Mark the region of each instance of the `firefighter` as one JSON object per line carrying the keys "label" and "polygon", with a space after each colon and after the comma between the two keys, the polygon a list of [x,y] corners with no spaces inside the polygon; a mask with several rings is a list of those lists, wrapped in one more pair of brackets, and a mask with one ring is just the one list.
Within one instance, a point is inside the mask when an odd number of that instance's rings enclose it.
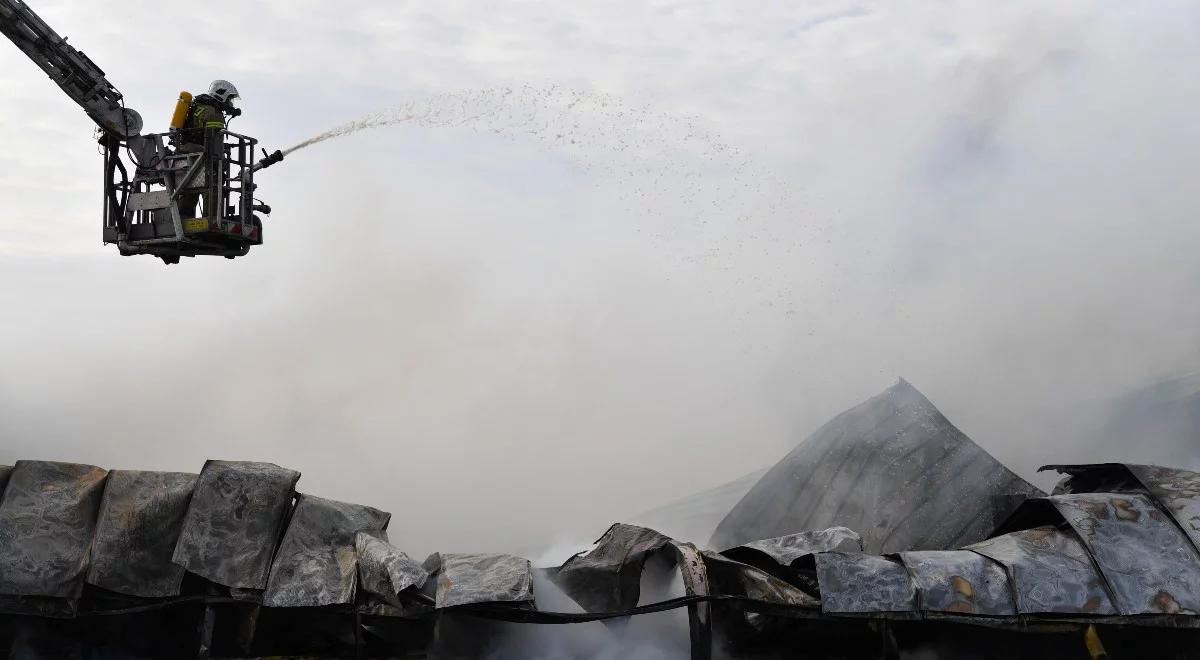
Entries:
{"label": "firefighter", "polygon": [[[242,112],[233,105],[233,100],[240,97],[236,87],[227,80],[214,80],[207,92],[192,99],[178,136],[176,153],[204,153],[208,163],[206,167],[206,185],[211,185],[212,177],[218,176],[217,162],[220,157],[221,143],[216,139],[210,139],[214,130],[225,129],[227,118],[238,117]],[[196,210],[199,194],[180,195],[180,213],[185,218],[196,217]],[[214,202],[209,193],[204,193],[204,217],[216,217],[220,215],[212,206]]]}

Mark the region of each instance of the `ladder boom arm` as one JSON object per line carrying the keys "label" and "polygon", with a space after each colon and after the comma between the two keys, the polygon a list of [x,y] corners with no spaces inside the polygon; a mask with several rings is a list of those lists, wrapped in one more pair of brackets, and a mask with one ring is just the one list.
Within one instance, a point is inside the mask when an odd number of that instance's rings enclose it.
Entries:
{"label": "ladder boom arm", "polygon": [[140,134],[143,122],[137,112],[124,107],[122,94],[106,79],[104,72],[83,53],[72,47],[21,0],[0,0],[0,31],[29,57],[38,66],[105,131],[119,138],[130,138]]}

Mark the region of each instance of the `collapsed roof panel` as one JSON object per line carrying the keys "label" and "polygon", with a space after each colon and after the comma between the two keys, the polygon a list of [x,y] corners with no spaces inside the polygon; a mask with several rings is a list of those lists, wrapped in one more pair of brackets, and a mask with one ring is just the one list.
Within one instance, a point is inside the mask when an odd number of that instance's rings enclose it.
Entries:
{"label": "collapsed roof panel", "polygon": [[299,498],[272,566],[263,603],[275,607],[302,607],[354,603],[357,578],[357,553],[355,543],[357,533],[364,530],[383,531],[390,520],[390,514],[370,507],[330,500],[304,494]]}
{"label": "collapsed roof panel", "polygon": [[789,535],[800,531],[845,526],[861,534],[865,550],[876,554],[918,549],[951,549],[983,539],[1026,498],[1041,492],[1010,471],[956,428],[918,391],[903,380],[881,394],[845,412],[815,432],[778,463],[733,508],[718,527],[711,544],[717,547],[731,547],[762,539]]}
{"label": "collapsed roof panel", "polygon": [[[276,554],[259,632],[272,640],[260,648],[282,652],[297,637],[325,638],[326,631],[343,630],[352,613],[371,617],[354,630],[385,639],[428,639],[439,609],[461,608],[474,617],[525,623],[583,623],[685,608],[693,652],[704,658],[716,626],[753,647],[805,622],[836,635],[849,624],[870,635],[861,618],[917,621],[945,619],[1020,632],[1032,629],[1070,632],[1095,623],[1128,630],[1141,626],[1200,630],[1200,554],[1142,479],[1166,500],[1185,498],[1187,482],[1200,475],[1156,473],[1109,465],[1073,467],[1071,488],[1110,483],[1121,492],[1068,494],[1029,500],[1005,523],[1010,533],[958,550],[907,551],[894,557],[838,551],[855,545],[855,534],[845,529],[806,533],[735,547],[756,557],[754,566],[638,526],[613,525],[592,551],[569,559],[555,574],[556,582],[587,611],[553,611],[537,607],[529,561],[509,555],[433,554],[423,568],[386,541],[387,514],[367,507],[301,495]],[[42,584],[0,595],[0,611],[52,617],[97,616],[128,631],[159,615],[191,630],[224,629],[226,645],[253,633],[258,609],[245,605],[256,593],[222,593],[202,580],[186,581],[185,598],[159,597],[136,601],[96,589],[77,597],[89,539],[46,532],[55,525],[94,529],[93,582],[132,580],[144,569],[147,583],[173,586],[174,574],[160,574],[174,519],[181,529],[196,510],[205,476],[158,473],[106,472],[89,466],[21,462],[15,467],[0,505],[0,543],[19,548],[31,528],[48,548],[66,542],[74,548],[72,589],[45,596]],[[224,511],[226,526],[247,525],[266,540],[280,538],[276,527],[258,522],[271,502],[290,502],[295,473],[268,464],[208,463],[208,516]],[[63,566],[63,552],[28,552],[0,554],[0,581],[11,576],[14,559],[31,573],[51,574]],[[71,629],[91,635],[91,620],[64,622],[15,617],[0,620],[0,647],[7,629]],[[684,596],[639,594],[642,579],[654,583],[672,573],[644,572],[649,560],[681,577]],[[216,553],[245,551],[237,533],[220,546],[220,528],[204,542]],[[184,508],[190,482],[197,483],[192,501]],[[116,566],[124,547],[126,562],[145,566]]]}
{"label": "collapsed roof panel", "polygon": [[665,549],[672,540],[652,529],[619,523],[611,526],[597,542],[597,546],[589,552],[572,557],[565,562],[555,575],[555,582],[573,599],[588,612],[625,610],[635,607],[639,602],[642,567],[650,556]]}
{"label": "collapsed roof panel", "polygon": [[1115,599],[1114,605],[1124,615],[1193,613],[1200,612],[1200,556],[1176,524],[1161,512],[1148,496],[1135,493],[1078,493],[1052,496],[1048,498],[1065,520],[1074,530],[1092,555]]}
{"label": "collapsed roof panel", "polygon": [[1102,578],[1097,572],[1084,546],[1073,533],[1046,526],[1006,534],[969,546],[968,549],[995,560],[1004,566],[1009,575],[1016,599],[1017,610],[1022,614],[1096,614],[1109,615],[1117,613],[1106,592]]}
{"label": "collapsed roof panel", "polygon": [[765,555],[780,566],[789,566],[806,556],[821,552],[833,551],[850,552],[861,552],[863,548],[861,537],[854,531],[844,527],[834,527],[829,529],[808,531],[775,538],[753,541],[731,549],[723,550],[721,554],[736,558],[755,553]]}
{"label": "collapsed roof panel", "polygon": [[702,553],[709,580],[714,594],[741,596],[757,602],[796,607],[802,607],[815,610],[820,607],[820,601],[791,584],[755,567],[732,560],[719,553],[707,551]]}
{"label": "collapsed roof panel", "polygon": [[240,589],[263,589],[266,585],[273,552],[292,503],[294,488],[301,473],[267,463],[220,461],[212,460],[206,462],[198,480],[172,560],[190,571],[219,584]]}
{"label": "collapsed roof panel", "polygon": [[1164,467],[1144,465],[1127,465],[1127,467],[1163,506],[1188,536],[1196,548],[1200,550],[1200,474],[1190,471]]}
{"label": "collapsed roof panel", "polygon": [[40,461],[17,461],[0,503],[0,594],[75,599],[81,594],[106,473],[103,469],[89,465]]}
{"label": "collapsed roof panel", "polygon": [[1100,492],[1144,492],[1144,487],[1124,464],[1116,463],[1065,465],[1052,465],[1042,466],[1039,471],[1054,470],[1065,475],[1053,489],[1052,495],[1075,493]]}
{"label": "collapsed roof panel", "polygon": [[115,592],[138,597],[178,596],[185,569],[171,561],[198,475],[186,473],[113,470],[109,473],[100,508],[87,583]]}
{"label": "collapsed roof panel", "polygon": [[821,607],[823,612],[856,614],[890,612],[913,612],[916,606],[914,586],[904,565],[894,559],[882,556],[840,552],[826,552],[815,555],[815,564],[821,595]]}
{"label": "collapsed roof panel", "polygon": [[399,597],[404,590],[412,587],[420,588],[424,585],[429,575],[420,564],[398,549],[386,540],[386,534],[382,532],[360,532],[355,535],[355,546],[358,556],[359,583],[362,589],[389,604],[398,607],[404,606]]}
{"label": "collapsed roof panel", "polygon": [[1006,574],[999,564],[984,556],[965,550],[953,551],[918,551],[901,553],[901,557],[917,588],[918,606],[921,611],[954,614],[970,614],[996,616],[1011,616],[1016,613]]}
{"label": "collapsed roof panel", "polygon": [[531,605],[534,598],[532,587],[532,567],[527,559],[505,554],[471,554],[435,553],[426,560],[424,567],[430,574],[436,574],[436,587],[435,608],[440,609],[463,605],[486,603],[527,603]]}

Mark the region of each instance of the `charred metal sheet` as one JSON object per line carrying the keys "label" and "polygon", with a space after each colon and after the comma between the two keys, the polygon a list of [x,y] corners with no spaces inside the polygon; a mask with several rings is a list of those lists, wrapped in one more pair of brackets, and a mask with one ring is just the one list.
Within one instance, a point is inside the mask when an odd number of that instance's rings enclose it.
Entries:
{"label": "charred metal sheet", "polygon": [[673,542],[671,546],[675,551],[685,589],[686,595],[690,596],[697,595],[703,596],[710,594],[710,587],[708,581],[708,577],[703,556],[696,546],[690,543]]}
{"label": "charred metal sheet", "polygon": [[358,532],[355,537],[355,546],[358,556],[358,566],[359,584],[363,590],[378,597],[389,605],[403,608],[404,604],[400,599],[400,593],[411,587],[421,588],[429,576],[422,566],[403,552],[397,549],[386,540],[386,534],[381,532]]}
{"label": "charred metal sheet", "polygon": [[918,551],[901,553],[901,557],[917,588],[919,609],[928,612],[1001,616],[1011,616],[1016,614],[1013,598],[1004,569],[997,563],[986,557],[967,550],[951,551]]}
{"label": "charred metal sheet", "polygon": [[424,562],[423,568],[432,575],[436,575],[435,608],[440,609],[462,605],[481,603],[532,603],[534,599],[532,588],[532,567],[527,559],[505,554],[469,554],[435,553]]}
{"label": "charred metal sheet", "polygon": [[[685,590],[686,596],[699,597],[709,596],[711,592],[706,564],[702,555],[696,546],[690,543],[676,543],[671,544],[677,555],[678,564]],[[711,605],[707,602],[698,602],[688,605],[690,644],[690,656],[692,660],[710,660],[712,653],[711,616]]]}
{"label": "charred metal sheet", "polygon": [[16,596],[40,596],[73,599],[79,597],[82,590],[106,472],[96,466],[40,461],[17,461],[0,504],[0,594]]}
{"label": "charred metal sheet", "polygon": [[291,504],[295,485],[301,473],[266,463],[219,461],[206,461],[196,486],[172,560],[190,571],[219,584],[235,588],[262,589],[266,586],[272,554]]}
{"label": "charred metal sheet", "polygon": [[37,616],[55,619],[74,618],[77,614],[79,601],[75,598],[60,598],[56,597],[0,595],[0,612]]}
{"label": "charred metal sheet", "polygon": [[726,548],[803,531],[845,526],[860,533],[866,552],[887,553],[911,550],[951,549],[986,538],[1025,498],[1043,494],[983,450],[945,418],[924,396],[903,379],[891,389],[840,415],[816,431],[773,467],[724,518],[714,534],[711,545]]}
{"label": "charred metal sheet", "polygon": [[1188,538],[1178,528],[1145,494],[1080,493],[1054,496],[1048,498],[1080,537],[1098,566],[1115,600],[1114,605],[1124,615],[1196,613],[1200,610],[1200,557]]}
{"label": "charred metal sheet", "polygon": [[586,553],[569,558],[557,572],[554,579],[559,587],[588,612],[627,610],[637,606],[640,596],[640,584],[643,565],[650,556],[667,548],[672,540],[651,529],[618,523],[612,526],[597,542],[597,547]]}
{"label": "charred metal sheet", "polygon": [[1200,549],[1200,473],[1180,469],[1143,465],[1127,465],[1127,467],[1168,512],[1189,537],[1195,548]]}
{"label": "charred metal sheet", "polygon": [[1117,613],[1106,592],[1102,578],[1097,572],[1084,546],[1074,534],[1047,526],[1010,533],[975,544],[966,548],[998,562],[1006,568],[1016,599],[1017,610],[1022,614],[1067,614],[1112,615]]}
{"label": "charred metal sheet", "polygon": [[755,541],[721,552],[725,555],[736,559],[738,555],[748,552],[762,553],[781,566],[789,566],[804,556],[830,551],[849,552],[861,552],[863,548],[862,540],[858,533],[845,527],[835,527],[822,530],[807,531],[776,538]]}
{"label": "charred metal sheet", "polygon": [[810,608],[815,610],[820,608],[820,601],[782,580],[760,569],[734,560],[714,552],[704,551],[703,556],[709,578],[711,593],[722,596],[739,596],[763,603]]}
{"label": "charred metal sheet", "polygon": [[1053,494],[1087,493],[1091,492],[1148,493],[1166,510],[1188,537],[1196,549],[1200,552],[1200,473],[1192,471],[1149,465],[1108,463],[1104,464],[1058,465],[1043,466],[1040,470],[1055,470],[1066,475],[1056,488]]}
{"label": "charred metal sheet", "polygon": [[362,505],[340,502],[302,494],[297,502],[285,535],[273,562],[262,604],[273,607],[304,607],[354,603],[357,580],[357,554],[355,543],[357,533],[364,530],[383,531],[390,520],[390,514]]}
{"label": "charred metal sheet", "polygon": [[101,503],[87,582],[96,586],[127,595],[145,597],[178,596],[185,569],[171,561],[197,478],[196,474],[115,470],[109,473]]}
{"label": "charred metal sheet", "polygon": [[1076,493],[1103,492],[1141,492],[1145,490],[1130,470],[1122,463],[1104,463],[1102,464],[1089,464],[1067,465],[1056,464],[1041,466],[1038,471],[1054,470],[1065,475],[1052,491],[1053,495]]}
{"label": "charred metal sheet", "polygon": [[911,612],[915,610],[915,588],[907,570],[900,562],[887,557],[854,553],[828,552],[815,555],[815,562],[821,595],[822,612],[836,613]]}

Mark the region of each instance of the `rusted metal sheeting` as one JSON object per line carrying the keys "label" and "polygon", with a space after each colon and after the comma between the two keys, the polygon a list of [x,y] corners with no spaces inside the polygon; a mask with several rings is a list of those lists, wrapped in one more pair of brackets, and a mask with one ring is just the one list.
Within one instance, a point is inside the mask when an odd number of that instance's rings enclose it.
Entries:
{"label": "rusted metal sheeting", "polygon": [[355,535],[355,546],[358,556],[358,567],[359,583],[362,590],[378,597],[385,602],[396,607],[403,607],[399,594],[410,587],[421,588],[429,576],[421,565],[387,541],[386,532],[360,532]]}
{"label": "rusted metal sheeting", "polygon": [[[36,461],[17,461],[0,504],[0,595],[46,597],[77,599],[81,594],[106,473],[103,469],[89,465]],[[12,599],[5,599],[5,606],[12,606]]]}
{"label": "rusted metal sheeting", "polygon": [[468,554],[434,553],[424,563],[424,569],[431,574],[436,574],[435,608],[440,609],[462,605],[481,603],[532,603],[534,596],[532,589],[532,570],[529,560],[511,555],[499,554]]}
{"label": "rusted metal sheeting", "polygon": [[1006,534],[966,547],[1002,564],[1008,573],[1016,599],[1017,610],[1022,614],[1063,614],[1112,615],[1117,614],[1105,590],[1103,580],[1096,570],[1084,546],[1073,533],[1061,531],[1047,526]]}
{"label": "rusted metal sheeting", "polygon": [[87,582],[110,591],[141,597],[164,597],[178,595],[185,570],[171,561],[197,478],[196,474],[182,473],[114,470],[109,473],[101,505]]}
{"label": "rusted metal sheeting", "polygon": [[1001,565],[982,555],[966,550],[952,551],[918,551],[901,553],[901,557],[917,588],[919,610],[927,612],[1000,616],[1013,616],[1016,612],[1007,577]]}
{"label": "rusted metal sheeting", "polygon": [[1140,465],[1128,465],[1126,466],[1174,518],[1193,543],[1194,548],[1200,549],[1200,473],[1184,470],[1156,466]]}
{"label": "rusted metal sheeting", "polygon": [[329,500],[305,494],[299,498],[282,542],[273,562],[263,604],[273,607],[303,607],[354,603],[357,577],[357,555],[355,540],[357,532],[365,530],[382,531],[388,524],[391,514],[366,506]]}
{"label": "rusted metal sheeting", "polygon": [[1095,560],[1115,600],[1114,604],[1123,615],[1195,613],[1200,612],[1200,557],[1190,541],[1145,494],[1080,493],[1052,496],[1048,498],[1080,537]]}
{"label": "rusted metal sheeting", "polygon": [[907,569],[899,562],[887,557],[854,553],[826,552],[815,555],[816,570],[821,594],[821,610],[827,613],[860,613],[911,612],[915,610],[915,589]]}
{"label": "rusted metal sheeting", "polygon": [[640,595],[640,583],[643,565],[650,556],[667,548],[673,542],[669,538],[651,529],[619,523],[612,526],[597,542],[597,547],[586,553],[569,558],[556,573],[554,580],[567,594],[588,612],[603,612],[627,610],[637,606]]}
{"label": "rusted metal sheeting", "polygon": [[863,548],[862,540],[858,533],[846,527],[833,527],[829,529],[800,532],[786,536],[755,541],[724,551],[721,554],[734,558],[751,552],[762,553],[781,566],[789,566],[804,556],[826,551],[861,552]]}
{"label": "rusted metal sheeting", "polygon": [[266,585],[272,554],[291,504],[295,485],[301,473],[265,463],[218,461],[211,460],[206,462],[198,480],[172,560],[190,571],[219,584],[242,589],[263,589]]}

